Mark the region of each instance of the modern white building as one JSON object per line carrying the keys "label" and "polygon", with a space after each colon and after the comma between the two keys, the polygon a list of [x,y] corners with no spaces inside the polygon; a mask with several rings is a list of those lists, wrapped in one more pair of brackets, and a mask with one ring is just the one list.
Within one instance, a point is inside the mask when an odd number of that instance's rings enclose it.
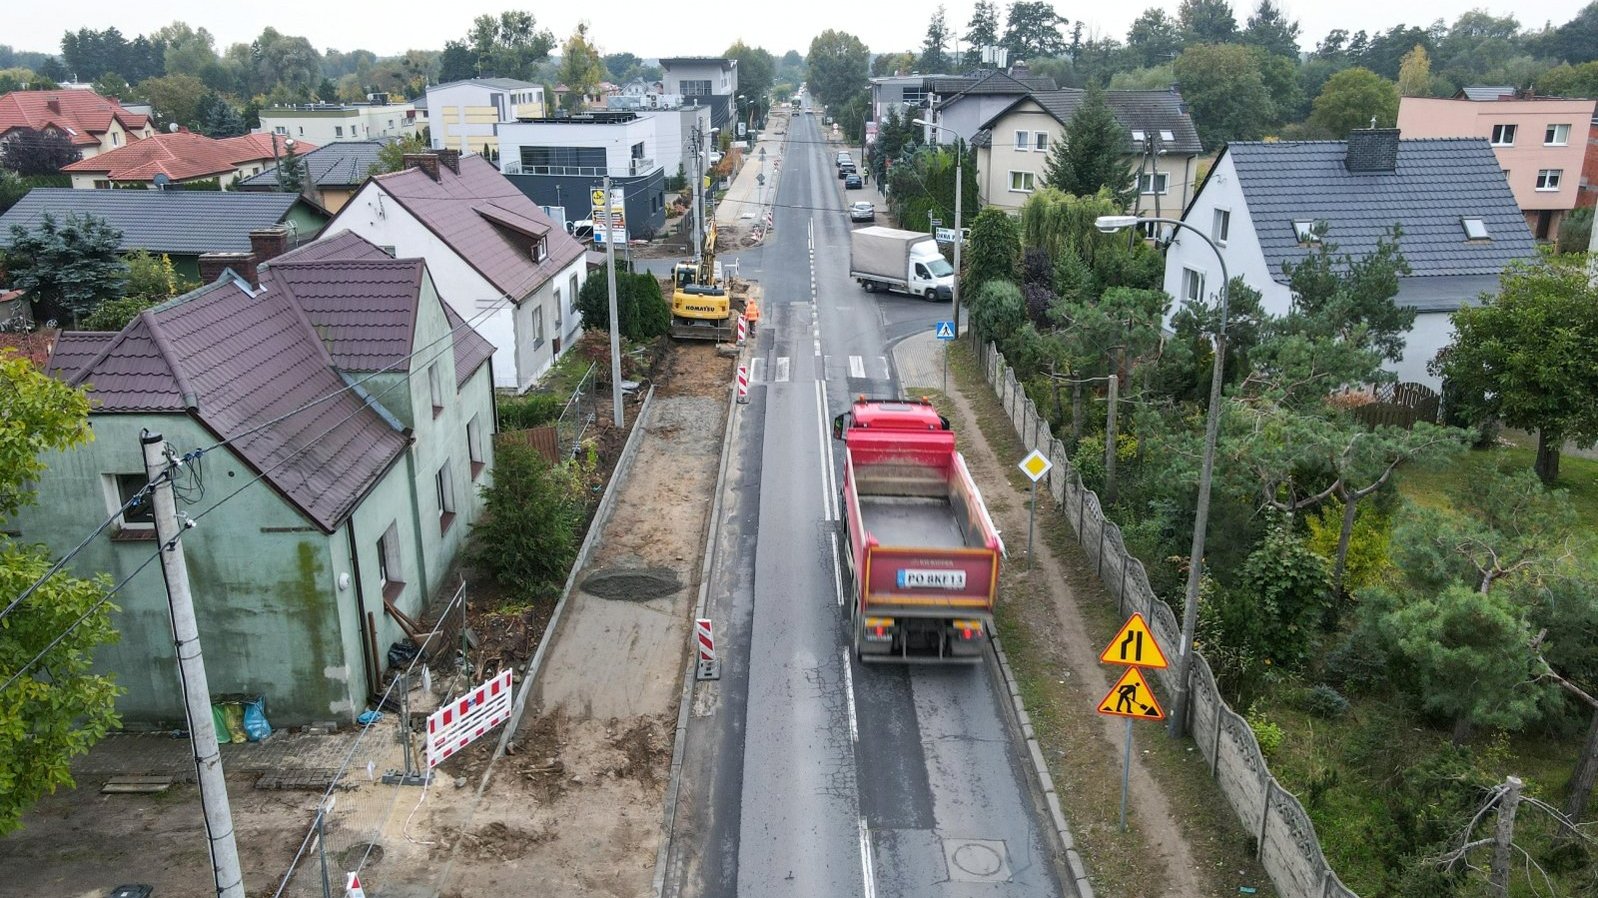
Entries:
{"label": "modern white building", "polygon": [[679,57],[659,59],[663,72],[663,94],[681,94],[689,104],[698,101],[710,106],[712,111],[712,128],[723,129],[736,115],[736,98],[738,94],[737,60],[717,57]]}
{"label": "modern white building", "polygon": [[419,128],[418,115],[413,103],[378,103],[328,104],[321,103],[274,107],[262,110],[260,116],[262,131],[323,145],[339,141],[390,140],[417,135]]}
{"label": "modern white building", "polygon": [[[708,146],[712,111],[707,105],[688,105],[675,108],[648,110],[617,110],[566,117],[525,119],[499,125],[498,132],[501,153],[500,168],[507,173],[549,173],[549,166],[605,167],[615,177],[638,177],[659,167],[667,178],[694,172],[693,137],[696,126],[702,136],[701,146]],[[595,150],[604,150],[603,162]]]}
{"label": "modern white building", "polygon": [[427,123],[430,129],[431,148],[452,149],[465,153],[499,153],[496,125],[522,118],[536,118],[544,116],[547,110],[543,86],[520,80],[501,78],[477,78],[430,86],[426,95]]}

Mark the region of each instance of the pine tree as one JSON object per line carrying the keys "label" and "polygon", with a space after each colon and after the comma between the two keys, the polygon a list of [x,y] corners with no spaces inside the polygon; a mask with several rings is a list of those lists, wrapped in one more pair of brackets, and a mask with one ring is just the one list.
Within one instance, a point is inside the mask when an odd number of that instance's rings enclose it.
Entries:
{"label": "pine tree", "polygon": [[978,54],[984,48],[997,45],[999,40],[997,8],[991,0],[978,0],[969,23],[965,39],[970,48]]}
{"label": "pine tree", "polygon": [[1045,169],[1045,180],[1048,185],[1075,196],[1092,196],[1107,187],[1120,207],[1130,199],[1133,187],[1131,168],[1126,156],[1127,134],[1105,101],[1103,91],[1091,85],[1083,101],[1066,125],[1064,135],[1053,145]]}
{"label": "pine tree", "polygon": [[931,18],[923,45],[919,66],[921,72],[925,74],[945,72],[949,65],[949,60],[946,52],[949,40],[949,31],[946,20],[946,11],[944,6],[940,4]]}
{"label": "pine tree", "polygon": [[305,175],[304,163],[295,152],[293,148],[289,146],[285,155],[281,156],[276,170],[276,179],[279,191],[289,193],[299,193],[304,189]]}

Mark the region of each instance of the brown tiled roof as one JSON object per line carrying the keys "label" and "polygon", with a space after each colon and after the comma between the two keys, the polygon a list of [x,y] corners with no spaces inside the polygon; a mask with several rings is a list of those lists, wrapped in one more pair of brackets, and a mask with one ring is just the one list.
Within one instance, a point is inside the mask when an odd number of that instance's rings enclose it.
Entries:
{"label": "brown tiled roof", "polygon": [[267,290],[253,296],[234,282],[220,281],[142,314],[69,378],[70,383],[88,386],[100,414],[187,411],[217,436],[231,441],[231,448],[289,501],[326,532],[334,530],[405,449],[408,439],[340,378],[310,321],[286,290]]}
{"label": "brown tiled roof", "polygon": [[98,356],[118,335],[111,332],[79,332],[67,331],[61,333],[45,365],[47,373],[64,380],[70,379],[72,375]]}
{"label": "brown tiled roof", "polygon": [[19,127],[37,130],[54,129],[68,134],[77,146],[99,145],[99,136],[109,129],[113,120],[120,121],[126,130],[135,131],[143,129],[148,123],[148,116],[131,112],[112,101],[92,91],[67,89],[51,91],[15,91],[0,96],[0,135]]}
{"label": "brown tiled roof", "polygon": [[[438,182],[418,168],[378,176],[372,181],[427,227],[495,287],[515,301],[519,302],[584,253],[582,245],[551,222],[541,209],[480,156],[462,156],[459,175],[441,163]],[[530,238],[519,228],[490,220],[495,217],[508,220],[512,216],[547,228],[547,255],[543,262],[533,262]]]}
{"label": "brown tiled roof", "polygon": [[54,346],[58,339],[59,332],[51,329],[43,329],[38,331],[25,333],[9,333],[0,331],[0,355],[12,352],[27,358],[37,367],[43,369],[47,366]]}
{"label": "brown tiled roof", "polygon": [[304,245],[279,257],[276,261],[281,262],[296,261],[301,262],[318,261],[331,258],[376,260],[391,259],[390,255],[381,248],[353,232],[341,229],[315,241]]}
{"label": "brown tiled roof", "polygon": [[[151,181],[160,173],[177,182],[228,174],[247,162],[273,160],[270,135],[260,134],[217,140],[193,132],[181,131],[175,133],[157,134],[105,153],[64,166],[61,171],[72,173],[103,173],[113,181]],[[300,142],[295,145],[298,152],[307,152],[316,146]]]}
{"label": "brown tiled roof", "polygon": [[465,322],[463,318],[447,303],[441,302],[446,318],[454,334],[455,340],[453,350],[457,389],[461,386],[486,362],[491,358],[495,350],[493,345]]}

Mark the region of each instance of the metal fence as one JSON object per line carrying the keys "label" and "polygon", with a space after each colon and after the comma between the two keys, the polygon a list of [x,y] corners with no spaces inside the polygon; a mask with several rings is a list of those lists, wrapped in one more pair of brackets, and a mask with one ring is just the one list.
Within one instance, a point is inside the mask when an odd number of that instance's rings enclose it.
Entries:
{"label": "metal fence", "polygon": [[555,425],[557,449],[562,458],[572,458],[584,435],[596,420],[596,382],[597,362],[590,365],[574,389]]}
{"label": "metal fence", "polygon": [[[1256,853],[1281,898],[1358,898],[1327,864],[1312,823],[1300,801],[1273,778],[1249,724],[1222,699],[1203,653],[1194,653],[1187,727],[1229,804],[1256,839]],[[1054,466],[1046,478],[1049,491],[1072,526],[1100,581],[1117,602],[1121,613],[1142,612],[1162,645],[1180,646],[1180,625],[1173,611],[1151,590],[1143,564],[1127,550],[1119,526],[1106,518],[1097,495],[1084,487],[1079,473],[997,348],[985,342],[980,353],[985,376],[1027,450],[1036,449],[1048,455]],[[1175,691],[1175,669],[1152,671],[1168,693]]]}

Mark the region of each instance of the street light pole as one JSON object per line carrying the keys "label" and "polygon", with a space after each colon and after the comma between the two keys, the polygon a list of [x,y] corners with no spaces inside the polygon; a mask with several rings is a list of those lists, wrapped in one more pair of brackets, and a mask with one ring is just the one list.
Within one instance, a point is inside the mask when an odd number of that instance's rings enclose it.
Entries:
{"label": "street light pole", "polygon": [[954,213],[954,230],[955,234],[953,260],[954,275],[952,290],[952,315],[955,338],[958,339],[960,332],[960,302],[961,256],[963,244],[962,214],[963,210],[963,177],[964,137],[938,123],[922,119],[913,119],[911,123],[935,130],[945,131],[955,134],[957,141],[955,145],[956,167]]}
{"label": "street light pole", "polygon": [[1229,276],[1224,256],[1211,238],[1199,229],[1181,220],[1160,217],[1140,218],[1133,216],[1101,216],[1095,221],[1098,229],[1106,233],[1114,233],[1141,222],[1155,222],[1186,230],[1198,236],[1215,254],[1222,272],[1222,281],[1219,293],[1220,317],[1214,339],[1214,355],[1198,493],[1177,665],[1176,688],[1167,732],[1173,739],[1186,735],[1194,637],[1214,463],[1219,425],[1226,344]]}

